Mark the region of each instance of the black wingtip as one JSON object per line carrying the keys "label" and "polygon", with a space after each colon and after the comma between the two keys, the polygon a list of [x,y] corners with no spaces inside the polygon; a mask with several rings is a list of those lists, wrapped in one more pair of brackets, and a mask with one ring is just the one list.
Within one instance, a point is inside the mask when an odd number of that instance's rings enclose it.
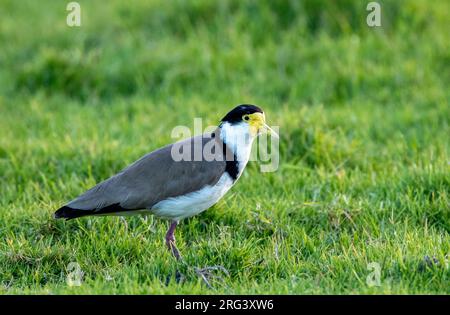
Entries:
{"label": "black wingtip", "polygon": [[54,217],[55,219],[59,219],[63,218],[67,220],[68,220],[84,216],[91,214],[91,211],[87,210],[74,209],[67,206],[63,206],[54,213]]}
{"label": "black wingtip", "polygon": [[125,212],[132,210],[139,210],[137,209],[130,209],[124,208],[118,203],[112,204],[105,207],[99,209],[87,210],[77,209],[66,206],[64,206],[57,210],[54,214],[54,219],[59,219],[63,218],[67,220],[90,215],[98,215],[111,214]]}

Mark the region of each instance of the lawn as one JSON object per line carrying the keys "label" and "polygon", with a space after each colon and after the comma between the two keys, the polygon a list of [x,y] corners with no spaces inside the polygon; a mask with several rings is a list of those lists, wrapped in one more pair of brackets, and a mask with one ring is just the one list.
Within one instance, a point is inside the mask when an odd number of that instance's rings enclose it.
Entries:
{"label": "lawn", "polygon": [[[450,294],[450,155],[450,41],[448,33],[450,6],[449,1],[381,1],[383,27],[367,27],[366,1],[206,1],[81,1],[81,27],[66,26],[66,1],[1,0],[0,7],[0,294],[206,294],[216,293],[269,294]],[[269,124],[280,128],[280,164],[275,172],[261,173],[258,162],[250,162],[241,179],[217,205],[202,214],[182,222],[176,232],[177,243],[185,261],[176,262],[165,247],[164,238],[169,222],[152,217],[91,217],[68,221],[54,220],[51,215],[58,207],[148,152],[173,141],[171,130],[178,125],[193,126],[194,117],[202,117],[205,125],[216,124],[231,108],[240,103],[256,103],[265,110]],[[209,286],[197,275],[196,268],[222,265],[229,273],[217,271]],[[78,266],[83,273],[79,286],[68,284]]]}

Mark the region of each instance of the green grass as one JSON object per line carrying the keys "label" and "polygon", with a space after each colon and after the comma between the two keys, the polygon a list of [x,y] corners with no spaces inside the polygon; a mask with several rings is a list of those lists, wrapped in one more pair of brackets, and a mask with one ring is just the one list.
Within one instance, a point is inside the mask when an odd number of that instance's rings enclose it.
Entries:
{"label": "green grass", "polygon": [[[450,8],[448,1],[381,1],[383,28],[366,27],[366,1],[149,1],[79,1],[82,8],[82,28],[66,27],[66,1],[24,1],[2,0],[0,10],[0,294],[38,293],[71,294],[132,293],[221,293],[358,294],[373,293],[450,294],[450,225],[449,86],[450,44],[447,30]],[[120,219],[116,217],[86,218],[66,222],[52,220],[54,210],[92,185],[112,175],[142,155],[169,142],[171,129],[178,124],[192,126],[194,117],[203,117],[208,124],[214,124],[229,110],[238,103],[256,103],[265,109],[269,124],[280,126],[280,167],[275,173],[260,173],[257,162],[251,162],[236,186],[213,208],[181,223],[175,235],[186,263],[176,263],[165,248],[163,239],[168,223],[149,216]],[[194,268],[221,264],[230,272],[208,288],[196,274]],[[85,274],[81,287],[67,287],[66,275],[69,262],[77,262]],[[372,261],[381,265],[380,286],[368,286],[365,279],[372,271],[366,268]],[[184,282],[175,282],[176,269],[184,275]]]}

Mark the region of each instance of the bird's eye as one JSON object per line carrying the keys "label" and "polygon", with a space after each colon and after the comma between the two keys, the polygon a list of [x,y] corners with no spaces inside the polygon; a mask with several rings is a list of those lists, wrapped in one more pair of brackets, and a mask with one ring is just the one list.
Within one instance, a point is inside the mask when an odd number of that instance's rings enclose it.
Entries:
{"label": "bird's eye", "polygon": [[248,115],[244,115],[243,118],[244,120],[248,121],[249,120],[249,116]]}

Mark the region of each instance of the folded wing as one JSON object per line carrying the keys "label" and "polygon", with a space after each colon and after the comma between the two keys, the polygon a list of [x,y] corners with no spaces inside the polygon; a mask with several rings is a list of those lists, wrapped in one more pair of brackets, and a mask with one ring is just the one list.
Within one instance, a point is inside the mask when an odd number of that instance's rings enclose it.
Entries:
{"label": "folded wing", "polygon": [[[200,161],[194,161],[194,147],[197,151],[209,150],[212,141],[219,143],[217,139],[209,134],[192,138],[163,147],[144,156],[117,174],[93,187],[55,212],[55,218],[63,218],[70,219],[87,215],[100,215],[120,213],[134,210],[149,209],[161,200],[182,195],[199,190],[207,185],[214,185],[225,171],[226,167],[225,157],[222,150],[212,150],[216,157],[212,160],[206,161],[202,154]],[[182,150],[190,150],[189,154],[185,155],[185,160],[174,159],[173,152],[178,153]]]}

